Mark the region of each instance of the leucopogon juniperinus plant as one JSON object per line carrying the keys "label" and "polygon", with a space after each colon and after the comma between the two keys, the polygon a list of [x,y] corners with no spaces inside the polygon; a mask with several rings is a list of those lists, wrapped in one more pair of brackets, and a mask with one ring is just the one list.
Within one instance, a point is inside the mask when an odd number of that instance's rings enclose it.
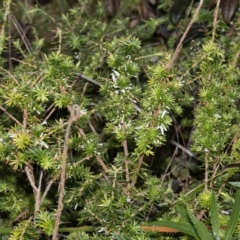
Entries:
{"label": "leucopogon juniperinus plant", "polygon": [[[180,53],[184,39],[194,22],[201,17],[202,0],[194,9],[187,28],[174,51],[145,46],[135,32],[126,27],[126,19],[119,16],[130,6],[130,1],[124,1],[121,9],[108,25],[102,22],[103,11],[102,2],[97,0],[94,18],[89,10],[92,6],[86,1],[82,1],[80,8],[73,7],[69,13],[53,18],[42,8],[31,9],[27,14],[33,21],[38,16],[46,18],[49,24],[55,27],[52,51],[42,52],[44,40],[36,36],[40,29],[34,28],[36,35],[31,48],[27,48],[26,43],[14,42],[14,46],[23,56],[16,67],[8,68],[3,62],[1,70],[0,108],[3,113],[0,117],[0,171],[2,177],[0,181],[1,203],[0,210],[2,233],[8,233],[11,240],[20,239],[59,239],[62,233],[74,232],[64,237],[70,239],[173,239],[172,235],[164,235],[144,230],[142,224],[157,218],[161,220],[178,217],[178,209],[173,206],[176,201],[184,201],[190,209],[198,211],[205,206],[196,196],[204,185],[204,191],[220,189],[219,195],[225,191],[231,191],[225,185],[228,179],[234,175],[234,170],[225,171],[221,166],[235,165],[238,154],[239,111],[238,107],[239,93],[239,72],[237,68],[239,52],[238,35],[234,40],[234,44],[229,44],[220,38],[216,38],[218,27],[223,30],[226,26],[217,26],[217,6],[209,24],[213,24],[212,36],[207,36],[195,46],[195,53],[188,47]],[[189,152],[197,155],[197,160],[204,165],[204,176],[195,188],[176,196],[171,187],[171,181],[167,181],[166,174],[161,178],[153,173],[150,162],[156,151],[169,142],[171,129],[176,118],[184,115],[187,108],[191,108],[194,102],[192,145]],[[8,17],[13,16],[10,9],[11,1],[4,2],[1,49],[5,48]],[[147,20],[139,29],[150,26],[154,29],[163,19]],[[159,156],[159,165],[168,158],[164,156]],[[7,230],[10,224],[13,229]],[[90,21],[82,21],[87,17]],[[232,201],[227,207],[231,207]]]}

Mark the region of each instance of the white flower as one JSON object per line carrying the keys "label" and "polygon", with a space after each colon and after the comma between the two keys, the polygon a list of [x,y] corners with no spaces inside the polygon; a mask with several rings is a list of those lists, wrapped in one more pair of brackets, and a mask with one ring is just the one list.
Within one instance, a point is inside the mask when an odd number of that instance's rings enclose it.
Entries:
{"label": "white flower", "polygon": [[163,135],[164,135],[164,131],[167,131],[166,127],[162,124],[161,125],[157,127],[158,130],[159,128],[162,134]]}
{"label": "white flower", "polygon": [[120,73],[113,69],[111,74],[110,74],[112,78],[112,81],[115,82],[116,82],[120,75]]}
{"label": "white flower", "polygon": [[101,232],[105,232],[105,228],[103,227],[99,229],[98,232],[100,233]]}
{"label": "white flower", "polygon": [[214,114],[214,117],[220,119],[222,117],[218,114]]}
{"label": "white flower", "polygon": [[168,111],[164,110],[163,110],[161,117],[163,118],[166,113],[167,115]]}
{"label": "white flower", "polygon": [[46,125],[47,123],[48,122],[44,120],[41,124],[42,125]]}
{"label": "white flower", "polygon": [[81,115],[85,115],[87,112],[87,110],[85,109],[81,109],[80,111]]}
{"label": "white flower", "polygon": [[127,198],[127,202],[130,203],[131,201],[131,199],[129,198]]}
{"label": "white flower", "polygon": [[43,147],[45,147],[47,149],[50,147],[43,141],[42,140],[39,144]]}

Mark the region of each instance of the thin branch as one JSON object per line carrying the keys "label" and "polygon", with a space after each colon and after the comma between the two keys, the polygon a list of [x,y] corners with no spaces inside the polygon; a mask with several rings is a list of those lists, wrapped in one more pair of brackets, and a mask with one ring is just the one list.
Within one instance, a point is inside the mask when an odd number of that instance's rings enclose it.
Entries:
{"label": "thin branch", "polygon": [[[124,140],[122,143],[124,150],[124,156],[125,166],[125,170],[127,185],[127,189],[131,188],[130,187],[130,181],[129,166],[128,153],[129,155],[128,151],[127,140]],[[125,125],[123,122],[122,126],[122,130],[125,135]]]}
{"label": "thin branch", "polygon": [[[9,77],[10,75],[11,80],[15,80],[14,81],[18,86],[19,84],[18,80],[10,73],[10,72],[3,68],[0,69],[5,72]],[[4,73],[3,76],[6,76]],[[1,72],[1,74],[2,74],[2,73]]]}
{"label": "thin branch", "polygon": [[217,2],[214,12],[214,19],[213,24],[212,37],[212,41],[214,41],[216,33],[217,20],[218,16],[219,8],[221,0],[217,0]]}
{"label": "thin branch", "polygon": [[171,159],[168,164],[167,168],[166,168],[163,176],[161,180],[160,188],[161,188],[166,176],[167,176],[167,173],[176,155],[178,148],[179,147],[176,147]]}
{"label": "thin branch", "polygon": [[238,51],[234,58],[233,64],[236,68],[238,60],[240,53],[240,51]]}
{"label": "thin branch", "polygon": [[137,181],[138,176],[143,162],[144,156],[144,154],[142,154],[139,159],[138,164],[138,168],[137,166],[136,172],[131,184],[131,187],[134,187]]}
{"label": "thin branch", "polygon": [[88,82],[84,84],[83,90],[81,96],[83,97],[86,91],[87,87],[89,83]]}
{"label": "thin branch", "polygon": [[98,82],[82,74],[79,74],[77,75],[79,79],[80,79],[80,78],[95,84],[96,85],[100,86],[102,85]]}
{"label": "thin branch", "polygon": [[197,17],[197,15],[198,15],[201,8],[203,4],[204,0],[200,0],[200,2],[192,18],[180,40],[180,42],[179,42],[172,58],[168,64],[166,68],[167,68],[168,72],[171,69],[180,52],[182,48],[183,42],[192,26]]}
{"label": "thin branch", "polygon": [[[56,109],[56,108],[55,106],[45,118],[43,122],[46,122],[51,116]],[[53,104],[50,106],[51,107]]]}
{"label": "thin branch", "polygon": [[32,173],[31,173],[29,168],[26,164],[25,169],[25,171],[29,181],[34,191],[35,196],[38,191],[38,188],[36,187],[34,179]]}
{"label": "thin branch", "polygon": [[12,221],[11,220],[11,224],[15,222],[17,222],[23,218],[26,218],[26,216],[29,211],[29,210],[30,209],[26,208]]}
{"label": "thin branch", "polygon": [[88,124],[92,131],[95,135],[98,135],[94,127],[91,122],[91,120],[89,120]]}
{"label": "thin branch", "polygon": [[[68,142],[70,134],[71,127],[73,122],[74,121],[78,118],[76,117],[80,117],[80,109],[76,106],[74,105],[71,110],[71,116],[68,122],[65,134],[62,162],[61,171],[60,184],[59,182],[60,187],[58,203],[58,207],[57,212],[56,221],[54,230],[52,240],[57,240],[58,238],[58,231],[60,223],[60,220],[62,212],[63,206],[63,202],[65,187],[65,181],[67,162]],[[76,112],[76,116],[75,114]]]}
{"label": "thin branch", "polygon": [[27,126],[28,116],[28,114],[27,109],[24,109],[23,116],[23,129],[25,130]]}
{"label": "thin branch", "polygon": [[198,160],[197,156],[194,154],[189,150],[185,148],[181,145],[175,141],[174,140],[170,140],[170,144],[171,143],[179,148],[186,153],[191,157],[196,158],[194,159]]}
{"label": "thin branch", "polygon": [[27,49],[29,54],[31,55],[33,52],[31,45],[27,38],[25,33],[24,32],[22,28],[18,22],[13,15],[10,14],[10,17],[13,24],[17,30],[25,45],[26,49]]}
{"label": "thin branch", "polygon": [[35,204],[34,215],[36,218],[36,215],[38,212],[40,208],[40,203],[41,203],[40,199],[41,195],[41,189],[42,181],[43,173],[42,169],[40,173],[39,180],[38,189],[36,195]]}
{"label": "thin branch", "polygon": [[[106,172],[110,171],[109,170],[103,161],[98,154],[97,156],[96,154],[96,158],[98,162],[102,167],[105,171]],[[107,179],[109,183],[109,180],[107,176],[104,174],[105,179]]]}
{"label": "thin branch", "polygon": [[11,31],[11,23],[10,14],[8,14],[8,25],[9,23],[8,30],[8,39],[9,37],[8,46],[8,50],[9,60],[8,58],[9,66],[9,70],[12,70],[13,69],[12,58],[11,60],[12,52],[12,46]]}
{"label": "thin branch", "polygon": [[13,120],[17,123],[17,124],[22,125],[20,122],[7,111],[1,106],[0,105],[0,109],[5,113]]}
{"label": "thin branch", "polygon": [[46,197],[47,195],[47,194],[49,191],[52,185],[56,180],[59,176],[60,175],[56,175],[54,178],[49,181],[45,190],[42,196],[40,202],[40,206]]}
{"label": "thin branch", "polygon": [[[38,84],[45,78],[42,78],[42,77],[44,73],[44,71],[41,71],[41,72],[31,85],[32,88],[37,82]],[[37,81],[40,80],[39,82]]]}
{"label": "thin branch", "polygon": [[29,63],[23,61],[15,58],[11,58],[11,59],[16,61],[24,65],[28,65],[30,67],[37,69],[38,67]]}
{"label": "thin branch", "polygon": [[86,157],[75,163],[74,162],[74,166],[75,166],[85,161],[90,159],[89,155],[88,157]]}
{"label": "thin branch", "polygon": [[205,191],[209,190],[208,189],[208,170],[209,166],[208,155],[209,151],[207,150],[205,153]]}

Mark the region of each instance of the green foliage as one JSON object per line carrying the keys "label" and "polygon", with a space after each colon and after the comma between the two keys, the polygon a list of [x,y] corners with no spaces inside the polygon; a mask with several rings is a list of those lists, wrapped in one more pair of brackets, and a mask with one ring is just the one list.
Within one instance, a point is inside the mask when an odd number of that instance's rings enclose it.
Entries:
{"label": "green foliage", "polygon": [[[211,209],[210,209],[212,229],[212,236],[209,232],[209,230],[201,221],[200,222],[188,208],[186,209],[182,207],[178,207],[179,212],[184,221],[184,222],[163,221],[153,222],[150,224],[156,226],[161,226],[173,228],[179,230],[179,231],[192,236],[196,239],[216,239],[216,240],[220,239],[220,228],[218,211],[216,199],[215,194],[212,194],[211,199]],[[237,190],[235,199],[235,203],[233,207],[229,222],[228,223],[228,227],[224,235],[221,239],[232,239],[232,237],[236,228],[237,224],[239,220],[240,208],[239,203],[240,191],[238,188]]]}
{"label": "green foliage", "polygon": [[54,228],[55,222],[55,217],[53,213],[50,213],[46,211],[44,212],[40,212],[36,217],[35,224],[45,233],[50,236],[51,234],[52,236]]}
{"label": "green foliage", "polygon": [[[239,138],[239,51],[239,11],[230,27],[221,21],[216,25],[208,1],[201,9],[194,24],[183,41],[184,47],[174,54],[174,50],[197,8],[193,1],[184,1],[180,7],[180,1],[158,1],[155,7],[157,14],[151,17],[150,6],[144,6],[143,1],[124,1],[118,6],[110,6],[104,1],[85,1],[76,1],[73,7],[73,1],[56,1],[54,10],[50,5],[28,7],[18,1],[15,5],[7,0],[1,10],[0,43],[1,60],[0,119],[0,233],[6,234],[5,227],[13,227],[8,239],[37,239],[50,238],[61,231],[68,240],[79,239],[175,239],[174,235],[142,230],[143,223],[174,228],[186,234],[181,238],[212,239],[230,239],[237,236],[236,230],[239,220],[239,189],[234,200],[232,195],[233,187],[225,184],[229,182],[236,184],[235,180],[238,164],[240,143]],[[31,22],[31,34],[23,33],[27,25],[16,24],[18,15]],[[223,17],[227,23],[233,18],[236,6],[228,14],[223,4]],[[6,60],[5,51],[22,55]],[[201,222],[195,215],[203,210],[205,214]],[[10,36],[12,26],[20,36]],[[137,25],[132,27],[132,16],[136,17]],[[206,226],[210,221],[212,226],[212,234]],[[221,229],[221,225],[228,226],[226,231]],[[230,218],[226,213],[233,208]],[[173,144],[179,149],[174,152]],[[173,191],[175,182],[177,191]]]}

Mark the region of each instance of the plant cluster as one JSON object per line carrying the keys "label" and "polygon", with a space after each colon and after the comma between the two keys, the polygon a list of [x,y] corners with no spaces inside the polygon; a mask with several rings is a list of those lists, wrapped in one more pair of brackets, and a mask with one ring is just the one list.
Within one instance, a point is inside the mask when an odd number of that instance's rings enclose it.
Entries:
{"label": "plant cluster", "polygon": [[[197,239],[214,239],[238,237],[239,210],[234,200],[239,153],[239,70],[239,14],[234,3],[230,13],[226,11],[226,6],[217,1],[214,10],[202,1],[190,4],[185,1],[182,8],[177,9],[179,1],[152,1],[159,14],[151,18],[144,1],[124,1],[109,8],[109,2],[99,1],[78,1],[66,11],[60,7],[63,0],[57,3],[54,16],[50,6],[27,6],[19,1],[16,7],[11,0],[3,1],[0,48],[1,55],[0,124],[0,219],[1,239],[91,239],[177,239],[170,233],[163,233],[163,227],[170,227],[183,233],[177,233],[180,239],[191,239],[188,234]],[[23,30],[28,27],[17,19],[19,13],[31,23],[31,31],[28,36]],[[164,44],[152,44],[153,35],[160,36]],[[19,37],[10,38],[11,26],[18,31]],[[212,225],[213,233],[209,233],[203,222],[207,225]],[[131,18],[139,10],[136,25]],[[218,15],[220,6],[223,10],[222,16]],[[227,25],[231,20],[236,10],[232,25]],[[16,52],[18,57],[12,57],[11,51]],[[235,201],[239,201],[239,189]],[[190,209],[185,211],[179,204]],[[229,217],[232,206],[234,214]],[[232,226],[226,230],[226,224]],[[181,31],[176,31],[176,24]],[[6,62],[6,52],[9,57]]]}

